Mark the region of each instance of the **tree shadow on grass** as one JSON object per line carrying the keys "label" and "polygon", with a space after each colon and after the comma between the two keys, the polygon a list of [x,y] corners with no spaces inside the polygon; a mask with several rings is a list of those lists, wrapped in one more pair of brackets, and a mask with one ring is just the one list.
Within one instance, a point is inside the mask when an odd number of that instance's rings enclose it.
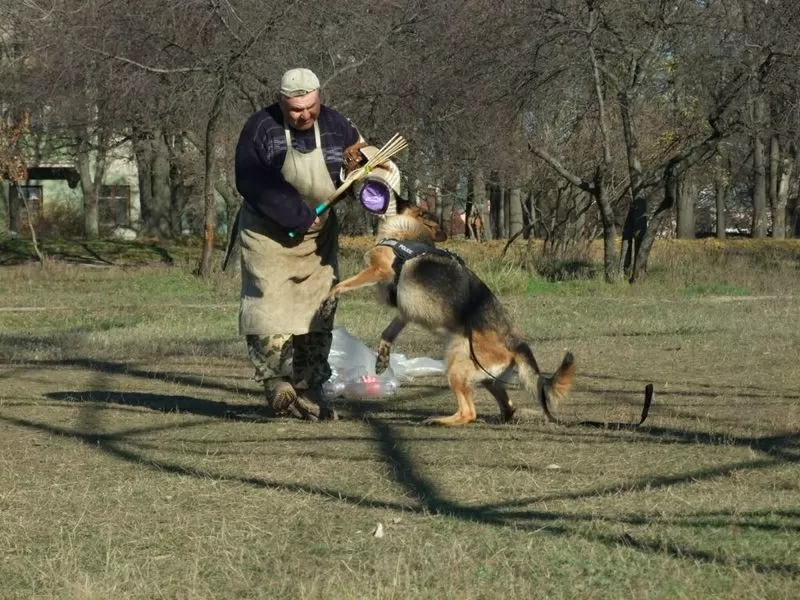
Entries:
{"label": "tree shadow on grass", "polygon": [[154,380],[191,386],[203,389],[217,390],[229,393],[246,395],[250,393],[262,393],[256,382],[251,389],[245,389],[220,382],[206,376],[190,375],[168,371],[158,371],[134,367],[124,362],[104,361],[86,358],[37,361],[31,364],[46,367],[74,367],[109,375],[120,375],[129,377],[145,379],[150,381]]}
{"label": "tree shadow on grass", "polygon": [[[65,242],[61,240],[50,241],[46,240],[39,240],[42,251],[48,258],[78,265],[95,265],[118,266],[118,261],[123,261],[126,265],[131,263],[145,265],[160,262],[167,265],[174,265],[175,259],[166,247],[156,242],[138,241],[125,241],[109,239],[102,239],[91,242]],[[20,265],[30,263],[37,260],[29,240],[0,240],[0,265]]]}
{"label": "tree shadow on grass", "polygon": [[[434,482],[421,472],[394,426],[385,420],[373,417],[375,406],[370,402],[350,401],[349,410],[368,427],[377,446],[382,461],[389,467],[393,479],[406,490],[407,502],[371,499],[361,494],[349,494],[335,489],[233,474],[212,472],[167,461],[149,458],[136,449],[133,437],[154,428],[102,433],[94,412],[87,411],[77,430],[1,415],[0,420],[11,425],[78,440],[116,459],[160,472],[232,482],[282,491],[308,493],[355,506],[424,514],[438,514],[457,519],[499,527],[559,536],[578,537],[613,548],[625,548],[652,555],[665,554],[677,559],[716,565],[727,565],[756,572],[800,576],[800,566],[690,547],[658,536],[623,534],[588,531],[579,525],[595,516],[547,510],[513,510],[517,507],[554,501],[608,497],[722,477],[735,471],[767,469],[788,461],[795,462],[800,459],[794,452],[800,445],[800,433],[791,433],[760,438],[738,438],[710,436],[696,432],[666,429],[650,429],[647,434],[710,445],[735,443],[765,454],[763,458],[686,472],[676,475],[644,478],[586,490],[570,491],[497,503],[468,505],[446,497]],[[609,516],[603,521],[628,525],[641,525],[639,519],[649,523],[645,516]],[[141,398],[137,399],[162,407],[176,402],[193,403],[184,397]],[[217,417],[222,407],[201,405],[199,412]],[[726,517],[735,525],[736,519],[724,513],[714,517],[713,526],[724,526]],[[93,402],[104,402],[103,398],[96,395],[88,397]],[[203,421],[177,425],[187,427],[210,421]],[[335,435],[326,439],[333,443],[337,439]]]}
{"label": "tree shadow on grass", "polygon": [[269,412],[264,410],[264,404],[256,404],[244,405],[236,404],[232,405],[222,401],[207,400],[190,396],[176,395],[170,395],[136,392],[122,392],[106,390],[84,390],[46,393],[45,397],[53,400],[71,402],[79,404],[86,403],[110,404],[134,407],[142,407],[157,411],[170,413],[175,412],[225,419],[251,421],[260,421],[269,416]]}
{"label": "tree shadow on grass", "polygon": [[[674,557],[715,564],[719,563],[730,564],[730,556],[691,549],[661,540],[638,540],[629,535],[618,536],[579,532],[566,525],[552,526],[553,521],[570,523],[581,518],[565,513],[555,513],[551,511],[509,511],[499,510],[504,504],[465,505],[444,498],[434,483],[419,473],[410,457],[396,437],[391,425],[379,420],[368,420],[365,414],[387,466],[391,467],[395,481],[406,489],[410,497],[414,498],[425,512],[442,514],[461,519],[505,527],[513,526],[527,529],[544,530],[551,534],[566,535],[582,535],[588,539],[610,546],[625,546],[649,553],[666,553]],[[719,477],[736,470],[769,468],[780,462],[779,458],[767,458],[762,460],[741,462],[735,465],[682,474],[674,477],[648,478],[647,483],[641,482],[637,485],[626,482],[611,489],[597,489],[584,492],[551,495],[545,498],[529,498],[525,504],[538,503],[554,500],[587,498],[612,494],[629,493],[635,489],[661,487]],[[800,565],[771,563],[740,558],[734,558],[735,565],[749,568],[759,572],[777,572],[795,575],[800,574]],[[793,443],[798,435],[777,436],[751,441],[758,450],[775,452],[775,443]]]}

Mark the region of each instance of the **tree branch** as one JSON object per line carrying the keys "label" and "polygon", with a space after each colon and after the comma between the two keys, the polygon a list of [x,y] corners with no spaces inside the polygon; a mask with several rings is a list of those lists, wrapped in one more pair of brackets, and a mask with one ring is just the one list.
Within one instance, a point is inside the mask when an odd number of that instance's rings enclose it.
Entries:
{"label": "tree branch", "polygon": [[600,125],[603,142],[603,157],[604,165],[607,166],[611,163],[611,145],[605,105],[602,88],[602,81],[600,75],[600,65],[595,52],[593,39],[595,30],[597,25],[597,10],[590,1],[591,10],[588,31],[590,35],[589,40],[589,50],[593,71],[594,86],[598,104]]}
{"label": "tree branch", "polygon": [[562,177],[573,185],[587,192],[594,193],[595,187],[593,183],[584,180],[569,171],[554,157],[545,150],[534,145],[528,142],[528,148],[532,153],[544,161],[555,171]]}
{"label": "tree branch", "polygon": [[[241,39],[232,28],[223,14],[218,0],[210,0],[210,4],[214,13],[227,31],[238,43],[242,43]],[[233,8],[227,0],[225,0],[225,3],[232,14],[241,22],[241,20],[238,16]]]}
{"label": "tree branch", "polygon": [[401,30],[405,26],[415,23],[419,17],[419,11],[403,22],[392,26],[387,33],[375,46],[372,52],[369,53],[360,60],[354,63],[349,64],[337,71],[334,66],[334,72],[319,86],[323,89],[334,79],[344,73],[351,70],[356,69],[364,64],[374,57],[390,38],[394,34]]}
{"label": "tree branch", "polygon": [[79,43],[83,48],[89,51],[136,67],[151,73],[164,74],[174,74],[206,71],[207,67],[202,66],[184,67],[169,68],[157,67],[144,64],[125,57],[113,54],[100,49],[95,48]]}

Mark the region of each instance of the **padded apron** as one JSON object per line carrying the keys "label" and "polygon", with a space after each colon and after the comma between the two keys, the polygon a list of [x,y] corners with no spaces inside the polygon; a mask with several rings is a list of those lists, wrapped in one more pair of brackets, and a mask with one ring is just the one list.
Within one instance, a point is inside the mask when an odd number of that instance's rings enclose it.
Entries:
{"label": "padded apron", "polygon": [[[305,235],[292,239],[273,223],[259,216],[244,202],[240,211],[239,238],[241,249],[241,297],[239,317],[239,335],[305,334],[309,332],[326,330],[323,322],[317,314],[321,303],[339,277],[338,260],[338,226],[334,210],[326,211],[321,217],[321,227],[312,227]],[[323,157],[319,128],[316,121],[314,125],[316,148],[307,154],[292,149],[290,131],[285,129],[287,151],[282,173],[287,182],[293,185],[312,210],[326,199],[336,190]]]}

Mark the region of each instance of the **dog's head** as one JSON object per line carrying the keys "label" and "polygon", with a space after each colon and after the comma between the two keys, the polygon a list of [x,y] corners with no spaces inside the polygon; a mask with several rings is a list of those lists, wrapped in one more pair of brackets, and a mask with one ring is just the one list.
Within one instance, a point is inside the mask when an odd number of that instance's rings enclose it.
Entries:
{"label": "dog's head", "polygon": [[434,242],[445,242],[448,238],[446,232],[442,229],[435,215],[429,212],[424,210],[412,202],[397,196],[396,202],[397,214],[408,216],[416,220],[424,226],[430,232]]}

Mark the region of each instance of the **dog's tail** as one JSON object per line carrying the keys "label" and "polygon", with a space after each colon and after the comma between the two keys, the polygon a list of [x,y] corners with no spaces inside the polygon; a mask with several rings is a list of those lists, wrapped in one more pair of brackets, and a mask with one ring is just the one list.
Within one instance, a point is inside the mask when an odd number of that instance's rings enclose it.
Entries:
{"label": "dog's tail", "polygon": [[546,417],[553,422],[558,422],[557,418],[553,416],[550,410],[550,401],[556,404],[566,397],[573,383],[576,370],[574,356],[570,351],[566,353],[559,368],[551,375],[543,375],[528,344],[521,342],[515,347],[515,362],[520,379],[526,391],[533,392],[537,397],[541,408]]}

